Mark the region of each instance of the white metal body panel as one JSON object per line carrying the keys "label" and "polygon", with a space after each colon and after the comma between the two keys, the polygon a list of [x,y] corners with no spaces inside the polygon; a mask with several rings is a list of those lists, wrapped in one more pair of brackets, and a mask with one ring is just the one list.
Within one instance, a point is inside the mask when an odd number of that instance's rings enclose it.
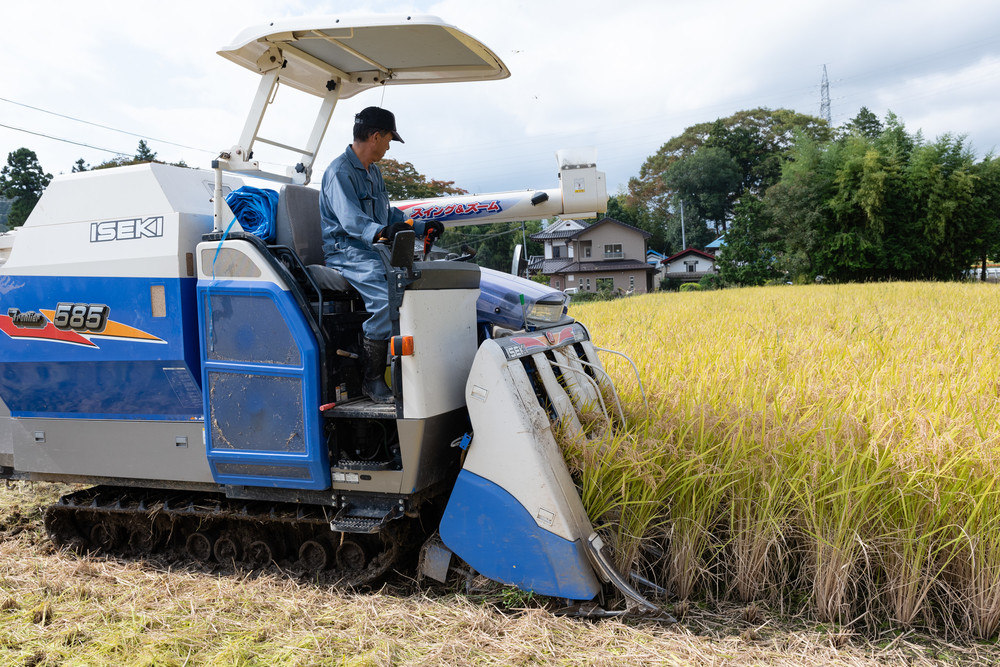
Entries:
{"label": "white metal body panel", "polygon": [[[582,409],[596,409],[600,403],[598,382],[591,380],[575,350],[571,347],[566,347],[553,350],[553,354],[556,364],[560,366],[566,387],[574,405]],[[583,346],[591,359],[596,359],[597,355],[589,341],[584,341]],[[606,382],[606,378],[601,375],[603,369],[597,374],[601,382]]]}
{"label": "white metal body panel", "polygon": [[400,334],[414,337],[414,353],[401,358],[404,418],[425,418],[449,412],[465,406],[465,384],[477,352],[476,307],[479,290],[442,289],[438,290],[412,290],[405,292],[400,311]]}
{"label": "white metal body panel", "polygon": [[9,258],[13,246],[16,238],[16,230],[11,230],[0,234],[0,268],[4,265]]}
{"label": "white metal body panel", "polygon": [[221,241],[203,241],[198,244],[196,254],[199,280],[236,280],[274,283],[282,289],[287,290],[285,282],[252,244],[241,240],[225,240]]}
{"label": "white metal body panel", "polygon": [[552,403],[554,408],[563,421],[563,425],[572,437],[583,437],[583,431],[582,424],[577,414],[570,395],[561,389],[557,378],[544,353],[538,353],[532,356],[539,376]]}
{"label": "white metal body panel", "polygon": [[[0,272],[17,275],[41,275],[174,278],[194,277],[187,261],[203,234],[212,230],[213,205],[211,201],[214,178],[212,172],[150,163],[125,167],[76,173],[55,178],[45,191],[29,218],[20,229],[9,259]],[[239,179],[229,178],[227,187],[234,190],[243,184]]]}
{"label": "white metal body panel", "polygon": [[529,380],[519,360],[508,361],[502,349],[492,341],[485,341],[480,348],[469,377],[466,394],[469,413],[475,431],[463,468],[495,483],[509,493],[531,513],[540,527],[570,541],[586,540],[593,531],[561,452],[553,436],[548,417],[539,405]]}

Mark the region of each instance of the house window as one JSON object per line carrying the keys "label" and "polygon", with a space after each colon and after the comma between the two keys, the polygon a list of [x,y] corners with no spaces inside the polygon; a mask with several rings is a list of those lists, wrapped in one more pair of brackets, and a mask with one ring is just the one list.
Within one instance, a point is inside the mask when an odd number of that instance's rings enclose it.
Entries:
{"label": "house window", "polygon": [[622,244],[604,244],[604,259],[623,259],[624,255],[622,247]]}
{"label": "house window", "polygon": [[590,278],[589,277],[585,279],[585,288],[588,292],[590,290],[591,286]]}
{"label": "house window", "polygon": [[568,274],[567,277],[567,283],[572,282],[574,282],[574,274]]}
{"label": "house window", "polygon": [[691,273],[696,272],[697,268],[697,261],[689,261],[685,262],[685,266],[686,272]]}
{"label": "house window", "polygon": [[584,257],[586,258],[590,258],[591,256],[591,246],[587,244],[584,248]]}
{"label": "house window", "polygon": [[609,291],[609,292],[614,290],[614,282],[613,278],[596,278],[596,286],[598,291]]}
{"label": "house window", "polygon": [[635,279],[634,275],[630,275],[629,278],[629,288],[630,290],[634,290],[635,286]]}
{"label": "house window", "polygon": [[561,246],[559,246],[553,245],[552,250],[552,257],[555,258],[560,258],[561,254]]}

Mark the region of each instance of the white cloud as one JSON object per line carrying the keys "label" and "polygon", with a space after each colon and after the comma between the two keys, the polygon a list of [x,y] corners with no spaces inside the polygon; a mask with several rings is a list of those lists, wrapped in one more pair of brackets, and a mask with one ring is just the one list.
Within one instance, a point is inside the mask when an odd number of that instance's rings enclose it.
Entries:
{"label": "white cloud", "polygon": [[[1000,144],[1000,131],[991,118],[1000,89],[1000,38],[993,29],[1000,23],[1000,6],[986,1],[789,3],[772,0],[749,5],[735,0],[699,2],[650,0],[614,3],[580,0],[570,3],[446,0],[405,4],[376,0],[364,12],[433,13],[484,41],[512,69],[512,78],[502,82],[387,88],[383,103],[395,112],[406,143],[389,154],[413,162],[421,172],[476,191],[553,186],[557,148],[595,144],[611,192],[636,174],[644,159],[687,126],[758,106],[785,107],[812,114],[819,113],[819,84],[823,63],[829,67],[835,123],[847,121],[864,104],[881,117],[891,108],[913,131],[922,127],[929,138],[946,131],[965,134],[982,152]],[[288,2],[278,8],[266,0],[177,1],[157,4],[102,0],[81,3],[42,0],[5,6],[0,46],[6,72],[0,97],[175,143],[218,151],[236,141],[256,86],[255,77],[214,54],[245,27],[299,14],[344,12],[340,2]],[[133,152],[139,139],[0,102],[0,123],[110,149]],[[33,149],[49,172],[68,171],[78,156],[96,164],[111,154],[0,128],[0,156],[23,145]],[[354,111],[383,101],[379,90],[340,103],[317,162],[324,165],[347,144]],[[161,158],[205,166],[212,155],[150,140]],[[291,123],[307,126],[311,119],[299,112]]]}

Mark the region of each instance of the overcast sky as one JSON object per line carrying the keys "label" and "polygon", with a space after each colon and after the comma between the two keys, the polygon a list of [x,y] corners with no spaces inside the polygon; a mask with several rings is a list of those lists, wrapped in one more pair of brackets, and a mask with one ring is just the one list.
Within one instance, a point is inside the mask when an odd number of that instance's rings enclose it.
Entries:
{"label": "overcast sky", "polygon": [[930,140],[946,132],[965,135],[979,156],[1000,148],[1000,3],[983,0],[881,2],[874,0],[832,2],[643,0],[548,2],[445,0],[438,2],[275,2],[271,0],[72,1],[5,2],[0,12],[0,124],[37,134],[0,127],[0,159],[21,146],[35,150],[45,171],[67,174],[78,157],[94,165],[121,153],[132,155],[141,136],[162,159],[206,168],[215,154],[237,142],[258,77],[215,54],[244,28],[282,18],[352,13],[357,6],[367,13],[432,14],[480,39],[506,63],[513,76],[501,82],[390,87],[340,103],[317,161],[323,167],[348,144],[353,113],[365,106],[382,104],[395,113],[405,145],[394,143],[388,156],[411,163],[428,177],[452,181],[472,192],[557,187],[555,150],[595,145],[599,168],[606,172],[609,194],[623,188],[649,155],[688,126],[755,107],[786,108],[819,116],[822,66],[828,69],[833,124],[843,124],[865,105],[881,118],[890,110]]}

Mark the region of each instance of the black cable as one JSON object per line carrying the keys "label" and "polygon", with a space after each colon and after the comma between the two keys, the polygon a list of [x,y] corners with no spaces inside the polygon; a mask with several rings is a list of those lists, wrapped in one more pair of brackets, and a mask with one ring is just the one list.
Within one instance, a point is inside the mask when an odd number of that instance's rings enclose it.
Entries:
{"label": "black cable", "polygon": [[33,106],[5,98],[0,97],[1,101],[55,116],[77,122],[147,140],[157,141],[156,142],[197,151],[209,153],[217,153],[217,151],[211,151],[151,137],[131,132],[89,121],[52,111]]}
{"label": "black cable", "polygon": [[33,135],[75,145],[111,153],[118,155],[126,156],[130,153],[100,147],[53,136],[17,127],[12,126],[0,123],[0,127]]}
{"label": "black cable", "polygon": [[[515,229],[491,234],[483,236],[467,236],[463,235],[464,239],[458,246],[443,246],[443,249],[449,251],[457,249],[461,249],[461,245],[476,243],[497,237],[521,231],[520,226]],[[503,224],[501,223],[488,223],[491,224]]]}

